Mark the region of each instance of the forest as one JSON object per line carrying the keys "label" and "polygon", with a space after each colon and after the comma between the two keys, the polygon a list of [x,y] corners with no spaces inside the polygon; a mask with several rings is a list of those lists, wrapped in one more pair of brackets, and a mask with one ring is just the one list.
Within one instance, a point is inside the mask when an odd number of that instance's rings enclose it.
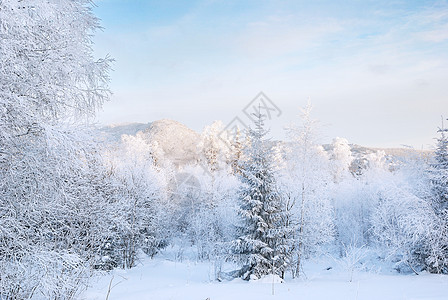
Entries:
{"label": "forest", "polygon": [[[398,273],[417,274],[424,272],[448,274],[448,130],[442,126],[433,132],[436,142],[432,151],[405,149],[395,152],[366,148],[360,152],[344,138],[334,138],[332,144],[320,145],[319,123],[313,119],[311,104],[304,105],[296,124],[287,128],[288,140],[278,141],[270,139],[263,112],[259,110],[251,127],[231,135],[219,121],[205,127],[202,133],[193,133],[175,121],[155,121],[135,134],[122,134],[115,140],[93,123],[96,113],[110,96],[109,75],[113,58],[93,58],[92,35],[100,26],[88,0],[34,1],[0,1],[0,299],[76,299],[88,285],[91,277],[119,268],[128,269],[135,267],[142,256],[154,257],[168,247],[176,247],[176,258],[180,261],[187,258],[211,263],[216,282],[234,279],[257,280],[268,274],[290,279],[302,277],[304,260],[329,255],[345,262],[348,269],[353,269],[367,252],[374,253],[377,260],[388,261]],[[236,267],[231,271],[223,270],[223,264],[231,263]]]}

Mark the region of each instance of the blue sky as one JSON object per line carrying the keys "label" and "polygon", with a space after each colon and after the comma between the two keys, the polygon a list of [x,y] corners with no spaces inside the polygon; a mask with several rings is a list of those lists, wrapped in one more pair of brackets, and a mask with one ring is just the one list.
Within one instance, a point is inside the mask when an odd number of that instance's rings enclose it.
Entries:
{"label": "blue sky", "polygon": [[101,0],[94,10],[105,30],[96,33],[94,40],[95,55],[99,57],[109,54],[116,59],[111,85],[114,95],[97,117],[100,123],[147,122],[164,118],[175,119],[198,131],[215,120],[229,122],[236,116],[242,116],[241,110],[262,90],[282,111],[282,116],[269,122],[274,138],[284,138],[282,127],[298,120],[299,107],[304,106],[309,97],[314,107],[314,117],[323,123],[323,143],[336,136],[346,137],[350,142],[370,146],[397,147],[403,144],[427,148],[431,145],[442,114],[448,116],[448,1],[216,1],[137,1]]}

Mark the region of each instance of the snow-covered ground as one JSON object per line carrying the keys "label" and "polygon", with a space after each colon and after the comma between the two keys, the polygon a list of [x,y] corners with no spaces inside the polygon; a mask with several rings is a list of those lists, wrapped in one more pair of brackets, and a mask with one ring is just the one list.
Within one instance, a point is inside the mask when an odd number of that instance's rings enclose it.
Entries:
{"label": "snow-covered ground", "polygon": [[389,268],[381,270],[378,264],[376,271],[358,271],[353,274],[353,281],[349,282],[351,275],[341,264],[331,259],[322,259],[318,262],[309,260],[305,265],[305,275],[298,279],[288,279],[283,283],[275,282],[274,287],[274,295],[272,295],[272,276],[268,276],[260,280],[247,282],[240,279],[220,282],[214,281],[214,269],[212,263],[188,261],[181,262],[172,260],[173,256],[166,253],[151,259],[144,259],[140,265],[130,270],[116,270],[107,275],[92,280],[92,286],[81,295],[81,299],[107,299],[108,290],[111,285],[109,300],[120,299],[154,299],[158,300],[167,299],[197,300],[242,299],[246,300],[279,299],[379,299],[414,299],[437,300],[448,299],[448,276],[423,273],[419,275],[400,274]]}

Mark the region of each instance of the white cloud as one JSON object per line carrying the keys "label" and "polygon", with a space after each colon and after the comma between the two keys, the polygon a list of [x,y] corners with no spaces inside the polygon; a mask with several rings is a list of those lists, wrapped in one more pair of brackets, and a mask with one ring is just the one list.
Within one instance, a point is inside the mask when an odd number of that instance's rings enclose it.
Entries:
{"label": "white cloud", "polygon": [[[296,10],[272,12],[261,10],[244,15],[215,18],[200,11],[188,12],[178,19],[166,24],[153,24],[124,33],[107,32],[100,41],[102,49],[110,49],[117,62],[112,87],[118,90],[115,103],[106,105],[105,112],[99,116],[102,122],[135,121],[148,121],[158,118],[173,117],[197,129],[216,119],[230,120],[262,89],[286,112],[272,132],[279,137],[283,125],[290,122],[298,114],[298,107],[304,104],[309,95],[313,99],[318,116],[325,123],[332,123],[331,135],[343,135],[353,142],[392,146],[392,141],[396,141],[395,145],[408,144],[420,145],[430,143],[434,134],[430,125],[438,122],[438,116],[442,113],[448,114],[446,79],[448,68],[447,38],[448,34],[448,5],[406,12],[374,9],[375,14],[363,15],[326,12],[322,15]],[[401,124],[421,124],[422,130],[412,138]],[[394,127],[402,128],[394,131]]]}

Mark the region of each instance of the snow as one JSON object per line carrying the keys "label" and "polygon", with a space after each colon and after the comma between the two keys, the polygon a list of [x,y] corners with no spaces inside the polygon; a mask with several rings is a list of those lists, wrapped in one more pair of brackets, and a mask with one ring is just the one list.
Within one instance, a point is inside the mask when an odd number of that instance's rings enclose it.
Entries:
{"label": "snow", "polygon": [[93,285],[81,295],[81,299],[106,299],[109,285],[112,279],[112,288],[109,296],[109,300],[120,299],[153,299],[212,300],[243,299],[247,300],[254,299],[260,300],[267,299],[366,299],[378,300],[413,299],[438,300],[447,299],[448,276],[425,273],[418,275],[400,274],[389,267],[382,271],[360,271],[355,273],[351,283],[349,273],[340,267],[337,262],[329,258],[305,262],[304,268],[306,275],[296,279],[287,278],[282,284],[277,276],[274,280],[274,295],[272,295],[272,276],[268,275],[259,280],[251,281],[244,281],[240,279],[220,282],[213,280],[213,265],[208,262],[198,262],[186,260],[182,262],[171,260],[175,256],[166,252],[151,259],[143,259],[140,265],[130,270],[115,270],[108,275],[96,278],[92,281]]}
{"label": "snow", "polygon": [[190,162],[198,160],[198,151],[197,146],[200,141],[200,136],[198,133],[184,125],[176,121],[167,119],[154,121],[149,128],[143,131],[143,135],[146,136],[147,140],[152,142],[156,142],[164,153],[165,157],[171,160],[176,166],[188,164]]}
{"label": "snow", "polygon": [[[103,127],[100,134],[91,125],[97,111],[109,97],[109,74],[113,58],[93,59],[92,33],[101,27],[93,13],[93,2],[85,0],[46,0],[0,1],[0,299],[73,299],[88,283],[91,287],[76,298],[83,299],[447,299],[447,275],[399,273],[393,269],[448,273],[448,131],[442,126],[434,154],[395,149],[380,151],[349,144],[347,140],[338,138],[326,148],[319,145],[316,124],[310,117],[311,105],[304,109],[300,126],[294,126],[290,141],[272,142],[266,137],[259,105],[256,127],[243,137],[238,130],[234,137],[219,120],[199,133],[176,121],[164,119],[145,124],[133,123]],[[236,264],[224,263],[223,270],[257,279],[249,282],[238,279],[220,282],[215,280],[224,254]],[[296,270],[302,277],[294,279],[289,275],[283,280],[283,270]],[[139,264],[131,270],[109,269],[134,267],[139,252],[144,252],[155,259],[140,254]],[[381,261],[380,257],[388,257],[390,262]]]}
{"label": "snow", "polygon": [[199,159],[198,155],[198,146],[200,143],[200,134],[177,121],[165,119],[150,122],[145,124],[141,123],[131,123],[115,124],[102,127],[100,130],[104,136],[106,142],[111,143],[120,142],[123,135],[128,135],[139,136],[151,143],[156,143],[163,152],[164,156],[177,166],[183,166],[191,162],[195,162]]}
{"label": "snow", "polygon": [[150,127],[151,123],[124,123],[120,124],[111,124],[100,128],[100,132],[105,135],[106,141],[111,142],[120,142],[122,135],[135,135],[139,132],[144,130]]}

